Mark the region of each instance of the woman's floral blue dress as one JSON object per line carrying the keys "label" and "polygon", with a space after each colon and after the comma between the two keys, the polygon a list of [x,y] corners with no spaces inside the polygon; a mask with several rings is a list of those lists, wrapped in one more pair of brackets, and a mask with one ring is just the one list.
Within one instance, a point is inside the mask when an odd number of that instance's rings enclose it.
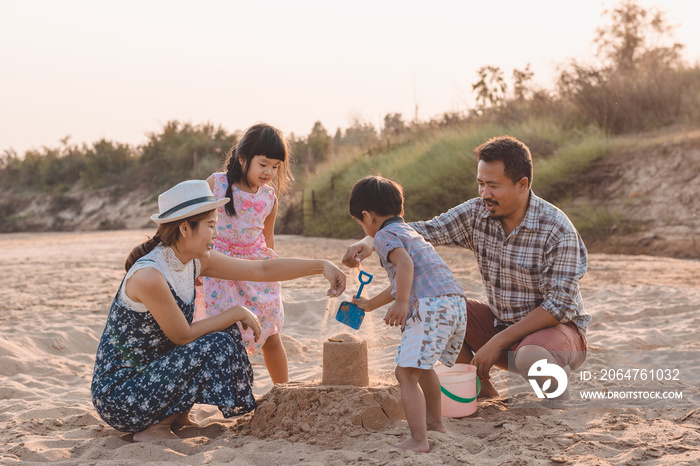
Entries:
{"label": "woman's floral blue dress", "polygon": [[[105,328],[97,352],[92,383],[92,398],[96,411],[107,424],[120,431],[139,432],[172,415],[187,411],[196,403],[217,405],[226,418],[250,412],[255,408],[255,400],[252,392],[253,372],[237,326],[233,325],[224,331],[208,334],[184,346],[177,346],[168,339],[149,312],[137,312],[122,303],[115,297],[110,310]],[[195,302],[185,303],[169,283],[171,291],[188,322],[192,322]],[[153,262],[152,253],[143,257],[138,261]],[[196,267],[191,267],[193,272],[191,276],[193,287]]]}

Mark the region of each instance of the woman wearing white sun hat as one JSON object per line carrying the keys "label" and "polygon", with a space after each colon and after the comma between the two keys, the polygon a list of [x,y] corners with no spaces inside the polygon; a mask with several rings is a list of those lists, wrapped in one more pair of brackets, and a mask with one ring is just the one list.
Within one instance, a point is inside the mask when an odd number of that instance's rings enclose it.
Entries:
{"label": "woman wearing white sun hat", "polygon": [[134,249],[126,260],[126,274],[114,299],[97,352],[92,385],[93,404],[102,419],[117,430],[135,433],[134,440],[139,441],[177,437],[171,430],[172,426],[190,424],[188,413],[195,402],[218,406],[226,418],[254,410],[255,402],[252,392],[253,373],[236,322],[252,329],[257,340],[261,326],[253,313],[241,306],[235,306],[216,316],[192,323],[196,278],[201,275],[229,280],[264,281],[282,281],[322,273],[330,282],[329,296],[339,296],[345,288],[345,275],[329,261],[286,258],[262,261],[234,259],[211,250],[216,234],[217,208],[227,202],[229,198],[215,199],[206,180],[190,180],[178,184],[158,197],[159,212],[150,217],[158,226],[155,236]]}

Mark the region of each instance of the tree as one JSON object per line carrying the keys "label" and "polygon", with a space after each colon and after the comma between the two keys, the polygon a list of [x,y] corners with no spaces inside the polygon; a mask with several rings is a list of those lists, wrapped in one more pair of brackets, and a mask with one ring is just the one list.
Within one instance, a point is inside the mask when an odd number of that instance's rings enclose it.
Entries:
{"label": "tree", "polygon": [[181,123],[177,121],[169,121],[164,126],[160,134],[150,133],[148,142],[142,149],[141,163],[144,167],[139,173],[139,179],[151,179],[157,184],[169,184],[186,178],[203,178],[220,167],[227,151],[237,141],[237,136],[228,134],[223,128],[207,124],[194,125],[190,123]]}
{"label": "tree", "polygon": [[19,181],[19,173],[22,163],[14,149],[5,149],[0,156],[0,186],[3,188],[7,188],[11,185],[16,185]]}
{"label": "tree", "polygon": [[331,138],[327,131],[320,121],[316,121],[307,139],[309,153],[310,153],[312,163],[317,164],[326,160],[331,151],[333,146]]}
{"label": "tree", "polygon": [[645,9],[633,0],[624,0],[613,9],[604,11],[603,15],[609,17],[610,23],[598,29],[594,41],[603,62],[597,65],[580,64],[574,60],[561,71],[558,83],[560,95],[575,106],[584,120],[593,121],[607,132],[612,134],[649,129],[672,123],[680,113],[684,82],[681,74],[683,66],[680,53],[683,46],[672,39],[673,27],[669,25],[664,13],[654,8]]}
{"label": "tree", "polygon": [[358,116],[356,115],[352,117],[351,124],[346,130],[343,139],[344,144],[368,149],[377,139],[377,129],[369,122],[365,122]]}
{"label": "tree", "polygon": [[333,139],[334,146],[338,146],[342,144],[343,135],[340,127],[338,127],[334,136]]}
{"label": "tree", "polygon": [[406,126],[401,113],[387,113],[384,118],[384,128],[383,133],[388,136],[399,135],[406,131]]}
{"label": "tree", "polygon": [[672,40],[673,32],[675,27],[669,23],[664,12],[655,7],[646,9],[633,0],[625,0],[610,10],[604,10],[602,14],[609,17],[610,23],[597,29],[594,43],[598,49],[598,53],[607,61],[606,65],[616,69],[628,71],[636,68],[651,54],[667,65],[677,63],[681,57],[680,53],[683,45]]}
{"label": "tree", "polygon": [[524,70],[514,69],[512,74],[513,82],[513,89],[514,99],[517,101],[523,101],[530,97],[533,93],[530,83],[535,73],[530,70],[530,64],[528,63]]}
{"label": "tree", "polygon": [[85,167],[80,173],[80,177],[85,187],[102,187],[111,184],[123,184],[125,172],[135,160],[136,153],[132,147],[126,144],[117,143],[103,139],[92,144],[92,147],[86,149],[85,158],[86,160]]}
{"label": "tree", "polygon": [[472,85],[472,89],[476,94],[477,106],[477,110],[482,111],[487,108],[499,106],[506,99],[507,85],[504,79],[502,70],[498,67],[490,66],[483,66],[476,72],[480,80]]}

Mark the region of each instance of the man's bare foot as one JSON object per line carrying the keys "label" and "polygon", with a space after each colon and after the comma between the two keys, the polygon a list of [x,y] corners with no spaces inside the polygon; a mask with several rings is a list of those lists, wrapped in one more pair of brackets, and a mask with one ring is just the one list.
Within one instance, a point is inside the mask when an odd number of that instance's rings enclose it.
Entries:
{"label": "man's bare foot", "polygon": [[478,398],[488,398],[499,397],[499,394],[489,379],[480,380],[481,385],[481,389]]}
{"label": "man's bare foot", "polygon": [[178,414],[175,418],[172,423],[173,427],[196,426],[199,424],[190,419],[189,415],[189,411]]}
{"label": "man's bare foot", "polygon": [[560,395],[554,398],[547,398],[546,401],[555,401],[560,402],[567,401],[571,399],[571,395],[568,387],[567,387],[564,392]]}
{"label": "man's bare foot", "polygon": [[431,423],[427,423],[427,431],[431,431],[443,433],[447,433],[447,430],[443,423],[441,418],[439,422]]}
{"label": "man's bare foot", "polygon": [[555,399],[562,401],[567,401],[571,399],[571,394],[568,387],[567,387],[563,393],[558,397]]}
{"label": "man's bare foot", "polygon": [[430,448],[426,438],[426,442],[419,442],[413,439],[414,438],[409,438],[409,439],[394,446],[397,448],[405,450],[410,450],[416,452],[424,453],[428,453],[430,450]]}
{"label": "man's bare foot", "polygon": [[133,438],[134,442],[146,442],[155,440],[170,439],[175,439],[179,440],[179,437],[172,432],[170,423],[165,424],[161,422],[135,434]]}

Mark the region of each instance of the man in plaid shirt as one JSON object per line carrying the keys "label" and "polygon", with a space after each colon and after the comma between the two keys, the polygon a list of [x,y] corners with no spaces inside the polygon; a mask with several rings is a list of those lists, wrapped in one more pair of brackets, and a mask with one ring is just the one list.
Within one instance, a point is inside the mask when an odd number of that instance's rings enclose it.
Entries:
{"label": "man in plaid shirt", "polygon": [[[486,291],[487,303],[467,299],[467,331],[463,348],[458,361],[475,365],[482,384],[482,396],[498,396],[489,379],[489,373],[493,364],[505,369],[510,367],[525,376],[533,363],[543,358],[573,370],[584,362],[587,347],[585,332],[592,317],[583,310],[579,281],[587,269],[587,252],[579,234],[564,213],[532,192],[533,167],[529,148],[515,138],[504,136],[490,139],[474,150],[478,163],[477,180],[481,197],[469,200],[428,221],[408,224],[433,245],[458,245],[474,251]],[[343,260],[344,265],[352,267],[371,254],[373,247],[372,238],[368,237],[348,247]]]}

